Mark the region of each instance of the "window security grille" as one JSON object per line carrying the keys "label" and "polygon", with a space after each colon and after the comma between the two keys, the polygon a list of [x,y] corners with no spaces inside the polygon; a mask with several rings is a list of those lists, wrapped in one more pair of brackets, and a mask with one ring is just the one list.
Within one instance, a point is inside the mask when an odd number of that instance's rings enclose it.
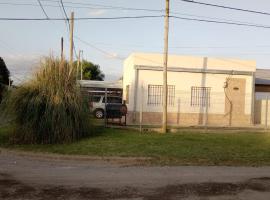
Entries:
{"label": "window security grille", "polygon": [[191,106],[194,107],[206,107],[207,104],[209,108],[210,106],[210,94],[211,88],[209,87],[197,87],[193,86],[192,88],[191,86]]}
{"label": "window security grille", "polygon": [[[161,85],[148,85],[148,104],[151,105],[162,105],[163,101],[163,86]],[[175,97],[175,86],[171,85],[169,85],[167,86],[168,90],[168,105],[172,106],[174,105]]]}

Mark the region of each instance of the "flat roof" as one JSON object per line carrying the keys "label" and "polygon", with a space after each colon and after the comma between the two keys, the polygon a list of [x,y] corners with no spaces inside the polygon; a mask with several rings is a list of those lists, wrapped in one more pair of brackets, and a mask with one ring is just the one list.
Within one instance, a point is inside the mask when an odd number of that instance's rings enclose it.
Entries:
{"label": "flat roof", "polygon": [[121,89],[123,88],[122,83],[122,81],[121,80],[115,81],[101,81],[85,80],[79,80],[78,82],[81,87],[88,88],[100,88],[117,89]]}
{"label": "flat roof", "polygon": [[255,79],[255,84],[262,85],[270,85],[270,69],[257,69],[255,74],[256,80]]}
{"label": "flat roof", "polygon": [[[178,68],[195,69],[214,70],[218,70],[237,71],[252,72],[252,73],[256,71],[256,61],[252,60],[244,60],[231,58],[211,57],[196,56],[178,55],[168,54],[168,68]],[[127,66],[146,66],[156,68],[163,67],[163,54],[153,53],[133,53],[125,60],[124,65]]]}

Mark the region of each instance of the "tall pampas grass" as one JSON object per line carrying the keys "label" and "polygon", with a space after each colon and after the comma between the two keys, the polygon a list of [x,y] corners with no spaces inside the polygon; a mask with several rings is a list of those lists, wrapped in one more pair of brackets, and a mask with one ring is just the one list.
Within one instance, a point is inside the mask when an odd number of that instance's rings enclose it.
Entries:
{"label": "tall pampas grass", "polygon": [[25,83],[15,90],[10,93],[5,103],[6,113],[9,113],[13,117],[15,124],[13,142],[18,143],[42,143],[46,144],[70,142],[75,141],[87,135],[89,131],[88,109],[84,102],[76,83],[76,70],[65,61],[60,60],[51,56],[43,59],[40,64],[40,69],[35,75],[33,79]]}

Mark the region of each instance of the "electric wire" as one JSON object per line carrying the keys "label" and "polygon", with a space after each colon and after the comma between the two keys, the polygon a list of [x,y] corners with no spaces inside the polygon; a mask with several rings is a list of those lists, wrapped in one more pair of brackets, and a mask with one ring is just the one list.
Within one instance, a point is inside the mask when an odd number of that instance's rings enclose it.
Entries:
{"label": "electric wire", "polygon": [[233,10],[252,13],[256,14],[269,15],[270,15],[270,13],[269,12],[259,11],[246,9],[233,7],[221,5],[208,3],[196,1],[190,0],[181,0],[179,1],[190,3],[202,5],[208,6],[221,8]]}
{"label": "electric wire", "polygon": [[49,19],[49,17],[46,12],[40,0],[37,0],[39,4],[39,5],[47,19]]}
{"label": "electric wire", "polygon": [[123,60],[123,58],[117,56],[102,49],[97,47],[94,45],[84,40],[77,36],[74,36],[74,38],[75,38],[86,45],[89,46],[94,49],[111,58],[115,58],[118,59]]}
{"label": "electric wire", "polygon": [[[65,9],[65,7],[62,0],[60,0],[60,3],[62,7],[64,14],[66,18],[66,20],[69,26],[68,25],[69,31],[71,31],[70,28],[70,24],[69,19],[67,15],[67,13]],[[75,55],[76,59],[78,59],[78,57],[75,44],[74,45],[74,40],[73,43],[73,48]]]}
{"label": "electric wire", "polygon": [[[164,12],[164,10],[162,9],[153,9],[139,8],[135,8],[118,6],[114,6],[101,4],[85,3],[81,3],[69,1],[65,2],[60,3],[62,4],[61,8],[65,3],[65,7],[73,8],[77,8],[96,9],[108,9],[127,10],[141,11],[156,12]],[[195,17],[204,18],[212,20],[220,20],[228,22],[249,24],[257,26],[262,26],[262,25],[254,23],[247,22],[236,20],[229,19],[223,18],[213,17],[184,13],[172,11],[169,13],[184,16]],[[5,3],[0,3],[0,4],[15,5],[26,5],[37,6],[39,5],[26,3],[27,4],[19,3],[11,3],[3,2]],[[84,7],[78,7],[70,6],[67,4],[76,5],[83,5],[100,6],[98,7],[88,7],[82,6]],[[59,1],[57,0],[41,0],[39,1],[48,2],[59,3]],[[43,4],[43,8],[45,6],[54,7],[58,7],[59,5],[57,6],[53,5],[49,5]],[[65,18],[69,19],[68,18],[67,15],[65,13]],[[61,10],[63,11],[62,7]]]}

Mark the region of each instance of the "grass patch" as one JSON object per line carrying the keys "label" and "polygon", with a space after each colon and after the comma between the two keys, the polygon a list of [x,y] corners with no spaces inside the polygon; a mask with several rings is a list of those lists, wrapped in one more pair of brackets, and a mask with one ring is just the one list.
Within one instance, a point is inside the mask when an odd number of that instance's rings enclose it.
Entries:
{"label": "grass patch", "polygon": [[92,137],[83,139],[77,142],[67,144],[39,145],[9,145],[7,142],[8,135],[12,127],[2,127],[0,130],[0,146],[5,147],[37,152],[79,155],[102,156],[144,157],[153,157],[153,163],[163,165],[244,165],[253,166],[270,165],[270,133],[236,133],[232,132],[228,133],[224,133],[210,132],[212,133],[192,132],[183,130],[178,133],[172,133],[164,135],[153,133],[148,133],[142,134],[138,132],[130,130],[107,129],[98,127],[99,133]]}

